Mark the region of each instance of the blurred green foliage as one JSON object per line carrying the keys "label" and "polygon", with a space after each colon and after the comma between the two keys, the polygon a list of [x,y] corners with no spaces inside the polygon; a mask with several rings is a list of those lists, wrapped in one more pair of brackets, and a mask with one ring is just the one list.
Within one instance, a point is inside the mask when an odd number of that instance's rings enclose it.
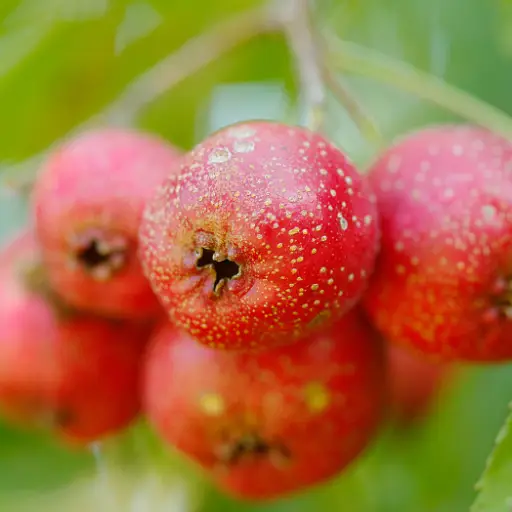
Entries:
{"label": "blurred green foliage", "polygon": [[[213,23],[257,3],[249,0],[1,0],[0,5],[0,165],[27,159],[67,133],[72,127],[109,104],[132,79]],[[474,489],[498,431],[507,414],[507,402],[512,398],[512,367],[467,368],[427,422],[409,431],[386,431],[356,464],[334,481],[302,495],[269,505],[242,505],[219,494],[192,469],[185,470],[191,481],[199,482],[203,493],[199,511],[246,511],[299,512],[341,510],[352,512],[457,512],[467,510],[474,499]],[[413,63],[512,113],[512,9],[510,1],[450,0],[318,0],[318,22],[349,38]],[[159,133],[186,149],[211,129],[233,118],[253,117],[263,100],[253,86],[248,93],[216,95],[221,84],[271,82],[289,93],[293,104],[295,87],[289,53],[281,35],[269,35],[256,40],[220,59],[153,102],[140,118],[140,127]],[[0,510],[57,510],[57,503],[40,502],[40,493],[64,488],[82,476],[100,477],[103,470],[90,452],[70,452],[43,437],[0,426]],[[349,85],[373,114],[387,139],[408,129],[428,123],[453,119],[450,115],[382,86],[350,79]],[[333,105],[329,121],[332,137],[357,160],[366,161],[374,150],[360,138],[343,109]],[[4,239],[26,221],[26,202],[1,191],[0,196],[0,233]],[[170,458],[165,471],[185,472],[182,460]],[[512,484],[512,474],[500,473],[502,488]],[[499,460],[512,460],[512,449],[499,453]],[[135,460],[149,457],[139,450],[132,455]],[[506,511],[500,505],[477,510]],[[284,117],[289,112],[276,110],[274,117]],[[98,496],[94,506],[101,511],[102,502]]]}
{"label": "blurred green foliage", "polygon": [[474,505],[471,512],[498,512],[512,506],[512,488],[511,484],[512,470],[512,413],[497,437],[496,446],[493,452],[489,458],[485,473],[477,486],[480,492]]}

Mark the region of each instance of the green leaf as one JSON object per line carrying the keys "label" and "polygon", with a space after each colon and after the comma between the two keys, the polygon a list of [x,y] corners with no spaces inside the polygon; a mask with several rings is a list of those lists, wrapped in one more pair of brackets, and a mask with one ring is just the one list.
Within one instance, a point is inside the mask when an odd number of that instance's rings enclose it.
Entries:
{"label": "green leaf", "polygon": [[502,48],[508,55],[512,54],[512,0],[498,0],[498,11],[497,16],[499,25],[499,29],[497,32],[498,39]]}
{"label": "green leaf", "polygon": [[479,494],[470,512],[509,512],[512,508],[512,411],[499,433],[497,438],[495,447],[487,462],[487,466],[483,475],[477,486]]}

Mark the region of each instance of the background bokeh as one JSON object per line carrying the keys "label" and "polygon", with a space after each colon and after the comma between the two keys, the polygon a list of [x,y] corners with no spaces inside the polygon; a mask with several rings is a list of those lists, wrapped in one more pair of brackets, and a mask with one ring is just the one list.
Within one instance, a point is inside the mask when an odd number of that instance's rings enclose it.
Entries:
{"label": "background bokeh", "polygon": [[[254,506],[234,502],[214,491],[189,464],[165,452],[147,432],[137,430],[118,442],[84,452],[69,452],[43,436],[20,432],[0,424],[0,510],[145,511],[233,511],[312,512],[317,510],[359,512],[457,512],[467,510],[474,499],[474,486],[482,472],[497,433],[507,414],[507,403],[512,397],[512,367],[505,365],[493,367],[463,368],[426,422],[408,431],[386,430],[359,461],[337,479],[310,492],[274,504]],[[106,107],[132,79],[210,25],[257,2],[240,0],[0,0],[0,170],[10,176],[15,172],[31,172],[17,164],[40,152],[85,119]],[[404,60],[441,77],[512,114],[512,2],[504,0],[318,0],[318,21],[343,36]],[[237,120],[258,117],[293,120],[296,90],[290,56],[282,35],[260,37],[205,68],[154,101],[141,114],[137,126],[158,133],[186,149],[214,129]],[[386,139],[427,123],[452,120],[449,114],[383,85],[346,77],[347,84],[376,120]],[[332,102],[327,126],[331,137],[363,167],[372,157],[376,149],[362,139],[342,108]],[[5,189],[0,190],[0,233],[2,240],[14,233],[27,217],[24,199]]]}

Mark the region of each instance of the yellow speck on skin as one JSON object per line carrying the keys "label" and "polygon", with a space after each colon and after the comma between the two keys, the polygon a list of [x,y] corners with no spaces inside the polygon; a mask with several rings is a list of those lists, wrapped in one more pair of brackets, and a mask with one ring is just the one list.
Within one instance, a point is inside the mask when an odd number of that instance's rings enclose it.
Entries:
{"label": "yellow speck on skin", "polygon": [[318,413],[323,412],[327,408],[329,404],[331,399],[330,395],[328,391],[322,383],[316,382],[310,382],[303,387],[304,398],[307,406],[309,410],[313,413]]}
{"label": "yellow speck on skin", "polygon": [[[319,313],[308,323],[308,327],[311,328],[316,328],[320,325],[321,325],[329,319],[331,315],[330,311],[326,310],[324,310]],[[319,291],[323,293],[323,290]]]}
{"label": "yellow speck on skin", "polygon": [[206,415],[211,416],[218,416],[222,414],[225,410],[225,404],[223,398],[219,394],[213,393],[204,393],[200,398],[200,408]]}

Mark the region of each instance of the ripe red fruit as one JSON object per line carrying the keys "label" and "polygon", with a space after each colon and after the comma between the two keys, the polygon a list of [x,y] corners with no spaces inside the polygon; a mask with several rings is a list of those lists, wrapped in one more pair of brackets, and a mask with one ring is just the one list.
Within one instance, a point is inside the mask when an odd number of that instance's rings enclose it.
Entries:
{"label": "ripe red fruit", "polygon": [[146,274],[174,322],[187,330],[199,341],[212,347],[235,349],[253,347],[263,348],[289,342],[302,335],[304,329],[340,317],[360,298],[373,267],[378,241],[378,232],[374,199],[365,182],[342,152],[319,135],[302,128],[267,122],[250,122],[232,126],[213,134],[185,157],[178,177],[172,175],[148,204],[141,227],[141,257]]}
{"label": "ripe red fruit", "polygon": [[8,245],[0,254],[0,390],[0,415],[22,426],[48,428],[61,439],[75,443],[82,443],[98,439],[125,427],[139,412],[140,361],[145,343],[146,333],[140,328],[72,312],[63,308],[63,304],[52,304],[50,296],[33,291],[42,284],[35,281],[34,265],[38,257],[33,235],[25,232]]}
{"label": "ripe red fruit", "polygon": [[512,193],[512,146],[510,142],[479,128],[468,126],[446,126],[427,129],[411,135],[384,153],[370,171],[370,179],[378,199],[382,233],[382,250],[373,279],[365,300],[367,310],[377,327],[390,341],[409,346],[440,358],[473,361],[498,361],[512,359]]}
{"label": "ripe red fruit", "polygon": [[269,499],[316,484],[333,476],[350,463],[367,445],[374,435],[382,417],[384,398],[385,361],[381,347],[370,328],[355,311],[351,311],[327,331],[311,335],[295,344],[256,353],[221,351],[202,346],[187,334],[166,324],[155,334],[146,365],[144,392],[145,411],[160,434],[170,443],[210,471],[220,487],[232,494],[249,499]]}
{"label": "ripe red fruit", "polygon": [[406,350],[399,346],[389,344],[388,348],[388,368],[390,388],[390,399],[391,411],[395,420],[402,424],[409,424],[425,417],[434,406],[446,384],[451,371],[451,365],[432,361],[419,354]]}
{"label": "ripe red fruit", "polygon": [[56,150],[45,164],[37,181],[33,197],[37,234],[42,247],[44,260],[52,286],[70,303],[78,308],[120,318],[151,317],[159,310],[158,302],[142,272],[137,255],[139,225],[144,205],[155,189],[177,164],[180,154],[164,141],[148,134],[112,129],[103,129],[88,132],[78,136]]}

